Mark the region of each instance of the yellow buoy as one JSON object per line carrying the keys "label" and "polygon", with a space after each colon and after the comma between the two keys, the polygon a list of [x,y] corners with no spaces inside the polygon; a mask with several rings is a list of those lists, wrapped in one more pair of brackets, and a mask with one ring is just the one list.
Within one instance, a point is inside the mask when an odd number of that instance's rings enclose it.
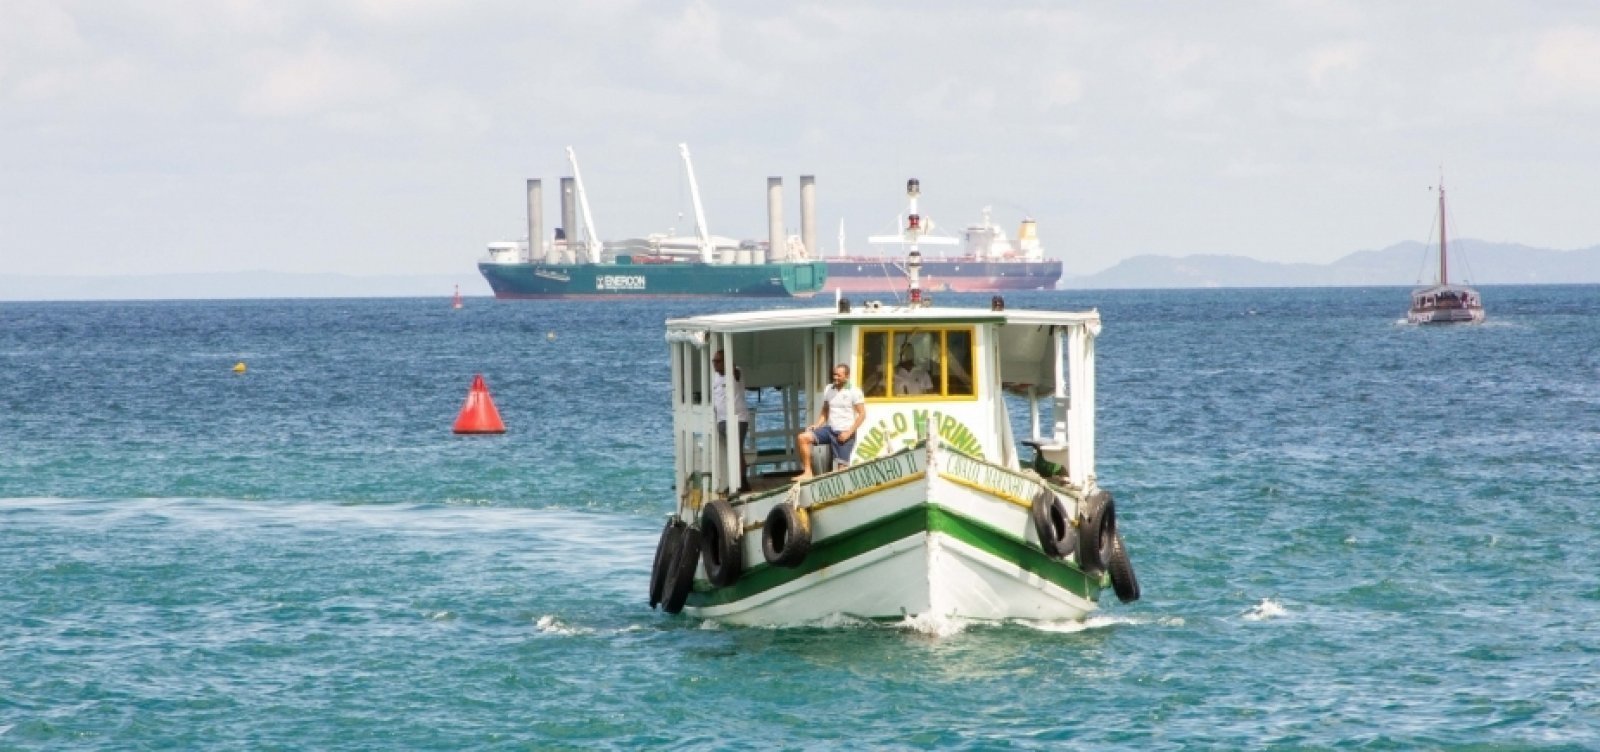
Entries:
{"label": "yellow buoy", "polygon": [[547,340],[552,341],[556,340],[556,334],[552,331],[547,332]]}
{"label": "yellow buoy", "polygon": [[232,371],[235,373],[245,373],[247,369],[246,364],[241,360],[232,367]]}

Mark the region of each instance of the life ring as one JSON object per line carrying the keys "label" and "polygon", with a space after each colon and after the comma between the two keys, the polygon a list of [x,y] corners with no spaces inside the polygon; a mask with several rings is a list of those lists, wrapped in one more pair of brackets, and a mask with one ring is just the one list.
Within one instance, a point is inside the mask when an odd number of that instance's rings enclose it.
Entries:
{"label": "life ring", "polygon": [[1101,489],[1088,496],[1080,506],[1080,516],[1078,529],[1077,552],[1080,568],[1087,573],[1096,574],[1104,572],[1112,553],[1116,531],[1115,508],[1111,494]]}
{"label": "life ring", "polygon": [[700,529],[703,543],[701,553],[708,580],[715,586],[727,586],[737,581],[743,569],[742,523],[738,515],[726,500],[716,499],[702,509]]}
{"label": "life ring", "polygon": [[1136,602],[1140,597],[1140,587],[1120,534],[1114,534],[1113,545],[1108,564],[1108,569],[1115,594],[1122,603]]}
{"label": "life ring", "polygon": [[670,614],[677,614],[681,611],[693,586],[693,578],[699,562],[701,543],[701,534],[698,529],[685,526],[682,530],[676,550],[669,566],[664,591],[662,597],[662,610]]}
{"label": "life ring", "polygon": [[669,566],[680,542],[682,522],[677,517],[673,517],[666,523],[659,538],[650,576],[649,591],[649,605],[653,610],[661,603],[666,584]]}
{"label": "life ring", "polygon": [[798,567],[804,561],[811,547],[811,530],[809,513],[793,504],[785,502],[774,506],[766,517],[763,527],[762,542],[764,559],[771,565],[788,568]]}
{"label": "life ring", "polygon": [[1031,518],[1042,549],[1051,558],[1062,559],[1072,554],[1076,546],[1076,532],[1072,526],[1071,517],[1064,503],[1049,489],[1041,488],[1031,504]]}

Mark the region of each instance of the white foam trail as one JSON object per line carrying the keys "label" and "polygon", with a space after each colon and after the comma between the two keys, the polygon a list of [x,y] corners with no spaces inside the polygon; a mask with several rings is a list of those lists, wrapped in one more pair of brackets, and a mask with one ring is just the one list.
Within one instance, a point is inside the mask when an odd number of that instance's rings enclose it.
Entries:
{"label": "white foam trail", "polygon": [[1244,619],[1252,621],[1260,621],[1287,616],[1289,612],[1280,604],[1272,599],[1268,598],[1242,615]]}
{"label": "white foam trail", "polygon": [[591,629],[572,627],[562,623],[552,615],[545,615],[538,618],[535,623],[536,628],[542,633],[563,636],[570,636],[593,633]]}
{"label": "white foam trail", "polygon": [[907,629],[933,637],[944,638],[959,634],[967,628],[969,622],[962,619],[926,614],[907,617],[895,625],[899,628]]}
{"label": "white foam trail", "polygon": [[1105,628],[1120,624],[1130,624],[1134,625],[1146,623],[1142,620],[1129,616],[1105,614],[1096,614],[1080,620],[1042,621],[1018,621],[1014,623],[1039,631],[1064,634]]}

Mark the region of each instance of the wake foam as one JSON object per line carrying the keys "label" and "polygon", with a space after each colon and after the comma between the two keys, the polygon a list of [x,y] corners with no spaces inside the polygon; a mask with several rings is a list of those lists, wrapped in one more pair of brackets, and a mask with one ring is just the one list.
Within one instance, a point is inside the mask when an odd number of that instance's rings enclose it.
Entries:
{"label": "wake foam", "polygon": [[536,620],[535,626],[541,633],[562,636],[571,636],[587,634],[592,634],[594,630],[586,628],[574,627],[565,624],[552,615],[543,615]]}
{"label": "wake foam", "polygon": [[1243,614],[1243,619],[1251,621],[1261,621],[1288,616],[1288,611],[1279,603],[1271,598],[1267,598]]}

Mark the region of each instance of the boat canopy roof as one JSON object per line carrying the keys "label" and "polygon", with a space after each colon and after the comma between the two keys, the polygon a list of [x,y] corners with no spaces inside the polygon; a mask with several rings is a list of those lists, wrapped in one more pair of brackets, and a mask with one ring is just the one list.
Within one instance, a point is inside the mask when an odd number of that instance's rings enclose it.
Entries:
{"label": "boat canopy roof", "polygon": [[743,333],[849,325],[873,326],[899,323],[922,324],[947,323],[958,324],[993,323],[1041,326],[1089,326],[1091,334],[1098,334],[1101,319],[1097,310],[1077,312],[1014,310],[996,311],[966,308],[872,306],[868,303],[844,314],[832,308],[791,309],[707,315],[667,320],[666,325],[669,339],[702,337],[710,333]]}
{"label": "boat canopy roof", "polygon": [[[1091,341],[1100,333],[1101,321],[1097,310],[1077,312],[959,308],[874,306],[870,304],[844,314],[832,308],[791,309],[707,315],[666,321],[668,342],[685,342],[699,349],[714,341],[714,335],[733,335],[761,340],[821,329],[895,327],[932,327],[954,325],[995,325],[998,336],[985,340],[997,351],[1000,384],[1018,392],[1033,386],[1049,391],[1055,389],[1057,372],[1052,357],[1056,335],[1078,329],[1080,339]],[[759,386],[760,379],[752,379],[746,385]]]}

